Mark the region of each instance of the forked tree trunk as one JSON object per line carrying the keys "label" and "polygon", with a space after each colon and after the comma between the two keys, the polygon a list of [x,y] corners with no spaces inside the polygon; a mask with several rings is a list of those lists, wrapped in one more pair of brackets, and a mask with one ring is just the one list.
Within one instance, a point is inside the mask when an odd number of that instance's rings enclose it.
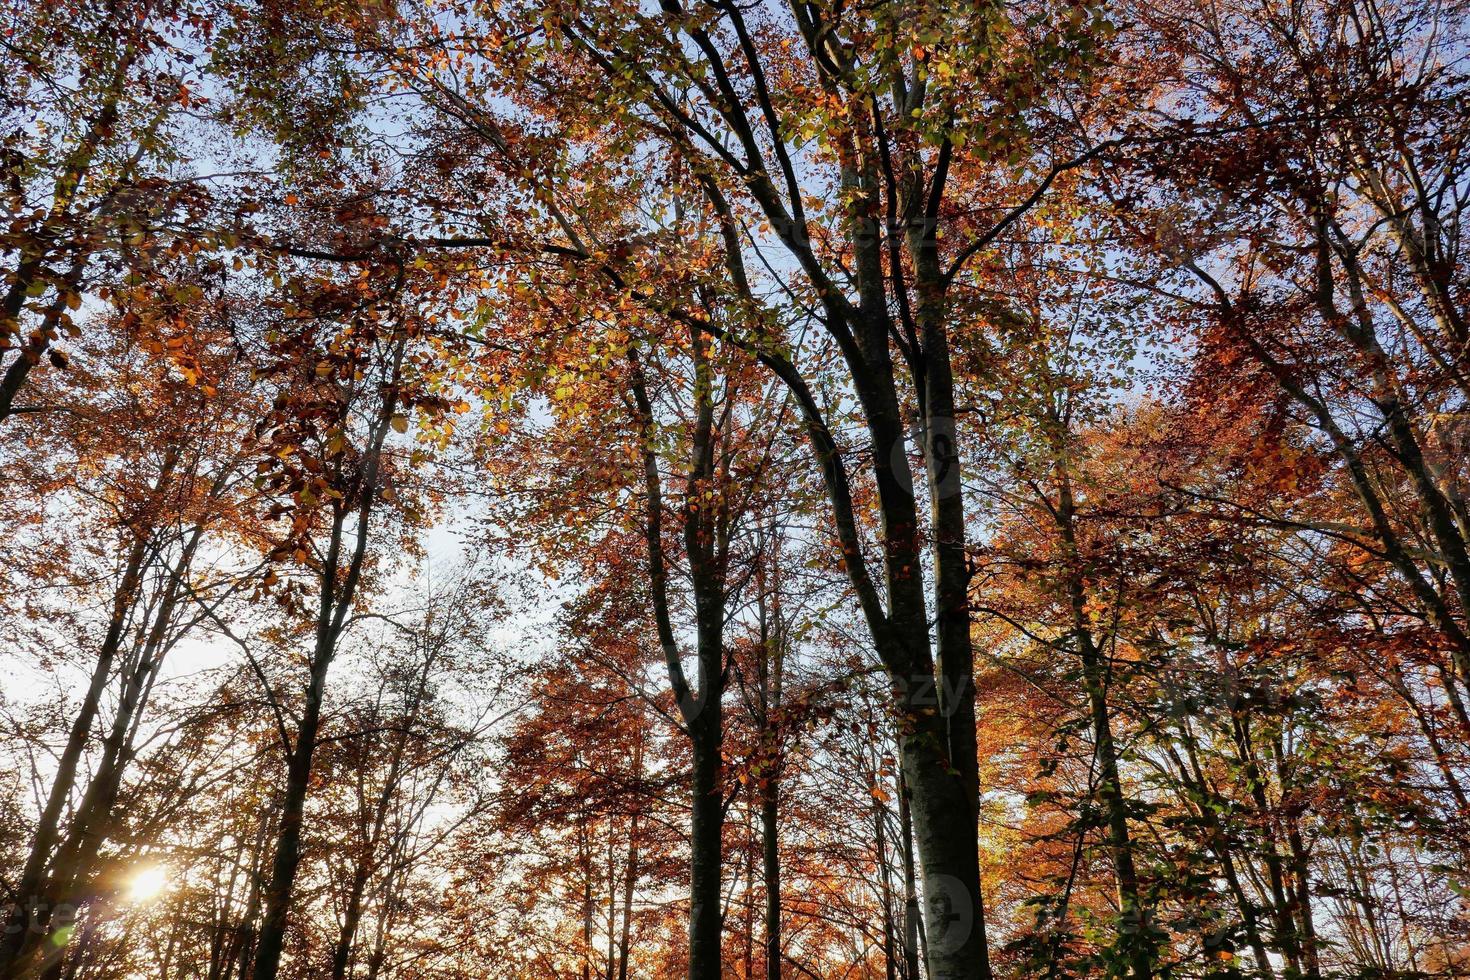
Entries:
{"label": "forked tree trunk", "polygon": [[[148,534],[135,531],[113,599],[107,627],[83,699],[74,718],[14,892],[6,912],[5,927],[0,937],[0,977],[21,977],[45,967],[41,962],[31,962],[40,953],[48,952],[35,941],[51,933],[54,898],[51,887],[57,848],[61,841],[61,824],[64,808],[76,786],[79,768],[126,632],[151,548],[155,545]],[[178,458],[178,447],[170,447],[151,495],[156,500],[169,484]],[[52,959],[62,951],[52,950]]]}
{"label": "forked tree trunk", "polygon": [[645,497],[645,536],[654,618],[673,694],[691,746],[690,900],[688,980],[722,980],[722,905],[724,800],[722,771],[724,670],[725,570],[728,551],[728,521],[715,480],[714,444],[716,437],[712,372],[708,355],[708,339],[695,332],[691,346],[695,363],[695,410],[682,519],[695,610],[696,656],[699,672],[697,690],[686,679],[670,613],[667,564],[664,557],[662,485],[654,449],[654,415],[640,363],[633,354],[632,392],[641,436]]}

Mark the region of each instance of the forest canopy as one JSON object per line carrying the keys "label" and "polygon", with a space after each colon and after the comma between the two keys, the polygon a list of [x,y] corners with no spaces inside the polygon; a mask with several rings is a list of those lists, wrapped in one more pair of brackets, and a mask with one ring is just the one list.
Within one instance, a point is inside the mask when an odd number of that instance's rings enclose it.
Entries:
{"label": "forest canopy", "polygon": [[1464,0],[9,0],[0,9],[0,558],[0,980],[573,980],[941,980],[1470,977],[1470,49]]}

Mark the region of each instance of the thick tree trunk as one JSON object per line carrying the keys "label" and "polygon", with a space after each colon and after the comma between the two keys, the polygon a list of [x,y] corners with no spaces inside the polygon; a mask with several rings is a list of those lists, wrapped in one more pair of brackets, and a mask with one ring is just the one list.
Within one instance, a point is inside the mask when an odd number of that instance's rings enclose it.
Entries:
{"label": "thick tree trunk", "polygon": [[946,319],[946,287],[931,215],[919,221],[912,214],[908,223],[908,246],[913,259],[917,307],[913,315],[919,330],[922,372],[913,382],[923,410],[924,459],[930,509],[938,698],[945,725],[950,764],[962,782],[973,815],[978,818],[978,772],[977,723],[973,677],[974,661],[969,593],[970,574],[966,554],[967,534],[951,356]]}
{"label": "thick tree trunk", "polygon": [[15,357],[5,369],[0,379],[0,422],[9,417],[13,412],[13,404],[15,396],[28,378],[29,374],[45,354],[50,344],[45,327],[33,333],[18,349]]}
{"label": "thick tree trunk", "polygon": [[719,731],[719,707],[717,703],[704,705],[704,713],[713,716],[701,724],[707,734],[695,738],[693,751],[690,873],[689,980],[721,980],[722,892],[722,841],[724,810],[721,787],[719,746],[713,734]]}
{"label": "thick tree trunk", "polygon": [[[849,143],[841,149],[841,197],[847,202],[846,231],[853,255],[849,273],[858,297],[854,303],[829,279],[803,236],[784,239],[806,272],[817,281],[826,323],[842,354],[867,432],[866,452],[877,494],[884,591],[868,567],[846,461],[806,380],[788,358],[765,348],[751,351],[785,383],[800,407],[813,456],[824,477],[843,562],[874,644],[894,686],[904,732],[900,752],[913,797],[914,829],[925,885],[929,961],[933,980],[990,980],[978,864],[978,767],[962,485],[953,422],[953,391],[944,318],[948,275],[940,266],[935,231],[944,175],[936,172],[933,193],[923,193],[924,174],[916,172],[908,199],[913,213],[904,215],[922,308],[917,318],[923,341],[909,332],[905,353],[914,376],[910,392],[920,404],[931,497],[935,570],[944,579],[934,597],[940,642],[936,667],[923,569],[932,551],[920,531],[912,470],[906,457],[904,413],[892,349],[893,340],[913,324],[893,322],[892,300],[906,308],[907,287],[899,280],[891,293],[881,234],[872,234],[874,218],[883,213],[877,157],[857,154]],[[722,192],[712,182],[705,184],[708,201],[719,218],[731,283],[750,295],[741,252],[742,233]],[[775,187],[762,180],[746,184],[775,226],[794,227]],[[718,326],[705,323],[699,328],[719,336]],[[894,263],[893,279],[902,280],[901,263]]]}
{"label": "thick tree trunk", "polygon": [[928,605],[922,568],[929,550],[920,537],[912,474],[902,450],[905,438],[894,363],[889,348],[892,331],[881,272],[867,286],[855,327],[861,354],[858,364],[850,361],[874,451],[874,475],[880,501],[888,611],[882,619],[867,614],[880,654],[902,696],[901,760],[912,794],[913,821],[924,886],[930,980],[989,980],[991,973],[979,873],[978,830],[978,764],[963,497],[944,311],[944,297],[933,238],[917,231],[910,238],[920,289],[919,328],[924,342],[920,371],[913,384],[921,402],[933,556],[936,647],[931,655]]}
{"label": "thick tree trunk", "polygon": [[927,968],[930,980],[961,980],[989,976],[979,876],[978,839],[963,816],[969,812],[965,785],[948,770],[944,728],[930,715],[927,725],[913,724],[914,730],[902,736],[900,753],[906,779],[912,790],[911,811],[924,899]]}
{"label": "thick tree trunk", "polygon": [[[0,339],[15,343],[21,335],[21,314],[27,297],[36,286],[46,283],[45,268],[69,250],[73,264],[60,286],[73,291],[79,283],[93,247],[73,238],[65,251],[57,247],[56,231],[77,219],[70,209],[84,190],[97,154],[114,135],[123,95],[129,86],[129,73],[142,51],[136,24],[131,27],[114,22],[116,60],[112,66],[112,76],[103,101],[84,134],[74,145],[53,186],[50,211],[38,246],[22,250],[0,305]],[[35,364],[49,346],[67,302],[59,291],[45,315],[42,327],[22,343],[16,359],[10,363],[0,380],[0,423],[13,414],[13,401]],[[118,188],[132,182],[139,156],[114,173]],[[5,969],[4,953],[0,950],[0,970]]]}
{"label": "thick tree trunk", "polygon": [[706,572],[696,571],[696,594],[701,672],[700,699],[688,724],[693,750],[691,782],[691,887],[689,980],[723,980],[721,943],[722,935],[722,843],[725,812],[722,773],[723,716],[723,623],[725,611],[722,590],[716,591]]}

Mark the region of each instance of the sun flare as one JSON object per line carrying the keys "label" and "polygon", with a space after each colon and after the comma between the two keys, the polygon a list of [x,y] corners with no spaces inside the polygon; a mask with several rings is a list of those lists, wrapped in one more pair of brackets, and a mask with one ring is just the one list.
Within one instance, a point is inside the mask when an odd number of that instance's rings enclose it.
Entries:
{"label": "sun flare", "polygon": [[148,865],[135,872],[129,881],[126,892],[127,900],[133,904],[142,904],[155,900],[168,888],[170,881],[167,867],[162,865]]}

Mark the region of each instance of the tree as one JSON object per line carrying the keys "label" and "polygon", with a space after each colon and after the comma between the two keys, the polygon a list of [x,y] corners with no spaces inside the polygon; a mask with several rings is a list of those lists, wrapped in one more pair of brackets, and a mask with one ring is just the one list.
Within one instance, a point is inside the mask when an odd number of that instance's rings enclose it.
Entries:
{"label": "tree", "polygon": [[[0,350],[13,351],[0,378],[0,421],[18,412],[16,397],[42,358],[62,370],[69,356],[54,345],[63,337],[77,338],[81,327],[74,315],[86,298],[108,301],[127,290],[126,276],[147,275],[156,265],[224,241],[228,236],[206,234],[202,217],[210,196],[205,180],[176,170],[178,141],[183,140],[188,118],[203,101],[205,80],[196,54],[211,38],[219,12],[209,3],[142,0],[77,9],[45,5],[18,7],[6,16],[4,54],[7,131],[0,153],[7,221],[0,243],[6,260],[0,316]],[[167,290],[183,283],[166,275],[153,288]]]}
{"label": "tree", "polygon": [[370,567],[369,542],[375,518],[406,499],[408,466],[395,466],[386,449],[390,433],[408,431],[408,412],[417,404],[439,404],[421,389],[410,350],[417,324],[398,298],[400,272],[389,269],[376,284],[368,277],[345,284],[307,281],[308,293],[283,302],[287,318],[296,298],[315,304],[316,314],[267,332],[264,371],[279,385],[272,412],[255,427],[260,483],[276,501],[266,514],[286,521],[267,557],[287,570],[286,576],[272,568],[261,581],[290,613],[300,617],[310,649],[305,662],[307,683],[293,737],[287,722],[288,703],[264,681],[287,766],[270,880],[263,897],[263,916],[252,977],[269,980],[277,975],[301,852],[302,826],[321,726],[328,673]]}
{"label": "tree", "polygon": [[[237,575],[201,575],[195,571],[201,550],[244,532],[238,517],[251,495],[242,473],[242,425],[256,406],[249,376],[218,332],[218,309],[204,311],[168,346],[137,336],[126,316],[110,318],[79,351],[84,358],[60,387],[43,385],[26,441],[42,441],[50,450],[43,461],[10,470],[17,483],[82,508],[75,561],[30,566],[30,574],[72,593],[74,603],[101,601],[100,619],[81,627],[92,648],[90,676],[70,722],[14,891],[21,899],[10,906],[0,965],[7,975],[32,968],[37,957],[49,958],[48,970],[56,970],[76,914],[94,891],[100,852],[116,831],[118,797],[143,724],[143,715],[165,657],[208,620],[198,609],[217,609],[239,595],[243,582]],[[186,346],[195,374],[185,377],[176,365]],[[107,586],[95,592],[88,579],[94,574]],[[85,771],[96,739],[102,750]],[[18,564],[13,574],[26,575],[27,565]],[[107,717],[109,691],[116,698]],[[57,934],[60,945],[43,942]],[[18,577],[12,588],[26,590]],[[67,628],[64,619],[49,628]]]}
{"label": "tree", "polygon": [[[1085,9],[1021,20],[940,6],[916,22],[898,7],[851,10],[792,9],[789,18],[752,21],[730,4],[696,12],[673,3],[647,13],[569,5],[544,8],[463,8],[467,30],[445,33],[433,22],[410,44],[435,53],[420,63],[392,63],[397,85],[419,94],[447,124],[476,142],[537,218],[528,240],[501,230],[502,215],[457,217],[415,239],[448,247],[516,246],[573,259],[606,288],[679,325],[750,351],[787,386],[808,431],[813,461],[825,476],[842,557],[878,653],[899,692],[939,691],[937,704],[909,704],[903,753],[929,904],[931,971],[955,977],[988,975],[974,827],[954,822],[953,813],[979,813],[964,498],[950,351],[954,317],[952,288],[973,258],[1042,195],[1055,177],[1090,156],[1053,159],[1016,188],[1021,205],[995,202],[977,209],[945,206],[953,171],[980,176],[1001,153],[1020,159],[1030,117],[1005,98],[1013,86],[1026,106],[1045,100],[1044,84],[1083,63],[1105,21]],[[650,143],[667,156],[670,178],[689,185],[712,252],[693,268],[736,309],[749,311],[747,325],[733,330],[670,297],[659,278],[671,265],[651,237],[617,238],[580,219],[606,207],[568,198],[573,188],[602,189],[612,166],[644,168]],[[817,369],[800,367],[801,345],[779,329],[787,297],[823,330],[841,365],[840,385],[862,414],[861,450],[844,448],[814,391],[821,382]],[[766,282],[751,275],[749,241],[783,249],[795,275]],[[905,412],[916,417],[930,513],[923,524],[906,439]],[[867,456],[877,497],[870,516],[854,504],[852,453]],[[524,104],[549,121],[551,139],[496,110],[498,96]],[[936,646],[930,646],[924,569],[932,541]],[[878,575],[865,556],[862,526],[869,517],[880,533]],[[511,57],[499,39],[522,35],[537,59]],[[484,61],[476,83],[466,83],[451,66]],[[636,135],[633,140],[600,138],[610,126]],[[589,152],[569,155],[555,147],[580,140]]]}

